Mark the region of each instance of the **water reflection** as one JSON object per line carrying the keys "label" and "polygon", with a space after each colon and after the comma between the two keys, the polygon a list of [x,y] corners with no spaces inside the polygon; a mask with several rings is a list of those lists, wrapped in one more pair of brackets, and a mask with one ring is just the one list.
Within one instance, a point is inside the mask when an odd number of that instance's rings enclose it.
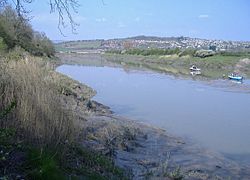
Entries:
{"label": "water reflection", "polygon": [[250,155],[250,113],[249,109],[250,105],[250,94],[246,93],[249,89],[238,90],[248,84],[235,84],[228,80],[223,80],[204,82],[182,79],[177,79],[168,75],[138,71],[130,71],[126,72],[122,69],[118,68],[102,67],[91,67],[64,65],[57,68],[58,71],[90,86],[97,90],[97,94],[94,99],[106,105],[110,106],[115,113],[160,127],[164,128],[172,133],[182,136],[190,137],[208,147],[217,151],[229,154],[239,154]]}

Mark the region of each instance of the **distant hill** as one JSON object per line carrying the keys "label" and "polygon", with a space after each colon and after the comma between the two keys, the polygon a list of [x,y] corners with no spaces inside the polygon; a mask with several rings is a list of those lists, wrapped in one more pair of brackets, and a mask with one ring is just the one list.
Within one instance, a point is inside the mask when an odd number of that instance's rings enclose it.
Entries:
{"label": "distant hill", "polygon": [[136,40],[140,40],[155,41],[177,41],[181,40],[190,39],[189,37],[182,37],[184,36],[176,37],[162,37],[152,36],[148,36],[140,35],[142,36],[137,36],[125,38],[126,39]]}
{"label": "distant hill", "polygon": [[186,37],[180,36],[182,37],[166,37],[146,36],[142,35],[140,36],[105,40],[101,39],[93,40],[83,40],[63,42],[59,42],[59,44],[57,40],[56,49],[59,51],[70,51],[95,50],[119,50],[135,48],[142,49],[173,49],[177,48],[182,49],[201,49],[221,51],[227,51],[235,50],[246,51],[250,51],[250,42],[238,41],[213,40],[194,38]]}
{"label": "distant hill", "polygon": [[54,44],[66,42],[63,40],[52,40],[52,41]]}

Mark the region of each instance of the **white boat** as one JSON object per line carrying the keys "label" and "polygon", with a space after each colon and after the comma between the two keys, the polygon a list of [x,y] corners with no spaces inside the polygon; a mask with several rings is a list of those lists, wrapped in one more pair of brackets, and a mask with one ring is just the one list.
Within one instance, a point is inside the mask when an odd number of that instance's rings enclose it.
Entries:
{"label": "white boat", "polygon": [[244,78],[241,76],[237,75],[233,73],[227,77],[232,80],[240,81]]}
{"label": "white boat", "polygon": [[192,71],[189,73],[193,76],[200,75],[202,73],[199,71]]}
{"label": "white boat", "polygon": [[189,68],[191,71],[200,71],[202,69],[195,67],[197,66],[193,65]]}

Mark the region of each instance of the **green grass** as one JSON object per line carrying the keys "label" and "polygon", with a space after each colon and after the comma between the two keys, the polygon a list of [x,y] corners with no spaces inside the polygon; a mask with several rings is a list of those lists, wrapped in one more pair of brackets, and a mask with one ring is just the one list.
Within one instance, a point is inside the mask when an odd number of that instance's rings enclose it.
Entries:
{"label": "green grass", "polygon": [[68,178],[67,177],[59,165],[58,154],[57,156],[56,152],[45,150],[40,149],[32,148],[28,151],[28,157],[24,166],[25,166],[25,170],[27,174],[27,177],[31,179],[43,180],[56,179],[66,180]]}
{"label": "green grass", "polygon": [[[12,174],[18,174],[26,179],[36,179],[41,180],[58,179],[63,180],[70,179],[98,179],[102,180],[115,179],[127,179],[124,174],[123,170],[115,166],[112,160],[109,158],[96,152],[84,148],[77,144],[72,144],[67,147],[63,147],[59,150],[54,148],[44,148],[25,143],[21,141],[17,141],[16,136],[15,129],[5,129],[1,128],[0,131],[0,179],[11,179],[13,178]],[[21,155],[18,154],[23,154],[21,158],[17,158]]]}
{"label": "green grass", "polygon": [[73,159],[76,157],[80,160],[80,164],[78,168],[72,167],[68,167],[68,171],[72,172],[72,171],[77,173],[78,174],[83,174],[90,179],[127,179],[124,174],[123,170],[115,166],[112,160],[112,159],[109,158],[97,152],[87,150],[78,146],[74,146],[74,148],[70,153],[70,157],[72,157],[68,159]]}
{"label": "green grass", "polygon": [[12,101],[11,104],[4,109],[0,111],[0,119],[1,119],[9,114],[16,106],[16,101]]}
{"label": "green grass", "polygon": [[[171,74],[191,76],[190,75],[189,67],[194,64],[195,65],[202,69],[202,75],[199,77],[214,78],[212,79],[222,78],[224,74],[226,75],[232,72],[237,63],[242,59],[246,58],[250,58],[250,55],[232,56],[226,55],[228,56],[218,54],[210,57],[203,58],[188,56],[179,57],[178,55],[168,55],[160,56],[156,55],[148,56],[136,55],[118,54],[114,54],[108,53],[103,56],[108,60],[108,61],[119,64],[123,66],[138,68],[144,68],[149,69],[154,71],[170,73]],[[250,74],[250,69],[244,68],[247,70],[243,72],[247,75]]]}
{"label": "green grass", "polygon": [[96,49],[101,47],[101,42],[103,41],[99,40],[94,40],[92,41],[78,41],[66,42],[55,44],[55,47],[56,51],[79,51],[87,49]]}
{"label": "green grass", "polygon": [[102,180],[115,179],[126,179],[123,170],[122,170],[114,165],[113,161],[109,158],[96,152],[88,150],[84,148],[79,145],[75,144],[70,146],[67,151],[63,152],[58,151],[49,149],[33,148],[29,148],[28,153],[28,157],[24,166],[25,168],[24,170],[27,174],[30,179],[64,179],[69,179],[69,177],[75,179],[79,179],[83,178],[88,179],[98,179]]}

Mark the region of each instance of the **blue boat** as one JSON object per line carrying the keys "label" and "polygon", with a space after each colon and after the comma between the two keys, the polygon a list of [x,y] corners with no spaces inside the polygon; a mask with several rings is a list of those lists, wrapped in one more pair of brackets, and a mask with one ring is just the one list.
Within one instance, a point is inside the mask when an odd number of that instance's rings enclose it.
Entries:
{"label": "blue boat", "polygon": [[229,79],[234,80],[240,81],[244,78],[242,76],[234,75],[236,74],[232,74],[228,76]]}

